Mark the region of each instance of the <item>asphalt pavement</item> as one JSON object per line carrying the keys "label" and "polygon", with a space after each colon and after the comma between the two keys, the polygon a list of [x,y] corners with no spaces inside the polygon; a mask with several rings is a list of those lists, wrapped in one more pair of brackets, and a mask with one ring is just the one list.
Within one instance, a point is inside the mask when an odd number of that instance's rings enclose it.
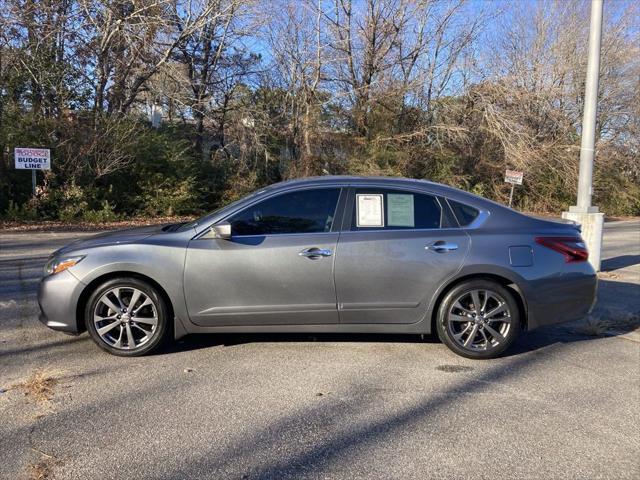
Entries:
{"label": "asphalt pavement", "polygon": [[[489,361],[471,361],[454,355],[433,337],[381,335],[216,335],[188,337],[156,355],[130,359],[111,356],[98,349],[86,335],[73,337],[47,330],[37,321],[36,286],[49,252],[87,233],[0,233],[0,478],[112,479],[139,478],[281,479],[286,478],[335,479],[381,478],[550,479],[640,479],[640,337],[629,329],[637,328],[640,311],[640,220],[606,223],[599,300],[593,316],[580,322],[541,329],[525,335],[507,357]],[[54,379],[48,400],[27,394],[21,386],[37,372]]]}

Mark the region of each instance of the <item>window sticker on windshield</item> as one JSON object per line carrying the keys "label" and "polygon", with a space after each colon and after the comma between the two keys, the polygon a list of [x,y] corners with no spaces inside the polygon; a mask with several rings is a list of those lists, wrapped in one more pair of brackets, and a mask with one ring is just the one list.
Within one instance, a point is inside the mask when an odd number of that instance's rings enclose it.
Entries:
{"label": "window sticker on windshield", "polygon": [[383,194],[357,194],[357,227],[384,227],[383,208]]}
{"label": "window sticker on windshield", "polygon": [[410,194],[387,194],[387,212],[388,226],[409,227],[415,227],[414,212],[414,195]]}

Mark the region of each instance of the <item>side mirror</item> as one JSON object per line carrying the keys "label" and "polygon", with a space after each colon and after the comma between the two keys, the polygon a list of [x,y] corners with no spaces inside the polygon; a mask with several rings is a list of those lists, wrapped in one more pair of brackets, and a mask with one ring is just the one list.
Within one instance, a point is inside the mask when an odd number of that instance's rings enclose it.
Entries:
{"label": "side mirror", "polygon": [[208,232],[207,237],[211,238],[222,239],[231,239],[231,225],[228,221],[224,221],[212,226],[209,233]]}

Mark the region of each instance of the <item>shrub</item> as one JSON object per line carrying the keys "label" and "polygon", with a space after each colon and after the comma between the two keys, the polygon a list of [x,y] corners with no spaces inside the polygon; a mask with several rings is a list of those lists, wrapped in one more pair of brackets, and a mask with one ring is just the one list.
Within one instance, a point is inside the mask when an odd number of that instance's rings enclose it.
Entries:
{"label": "shrub", "polygon": [[11,221],[32,221],[37,219],[38,215],[37,210],[34,206],[31,201],[20,205],[10,199],[7,211],[4,214],[4,218]]}
{"label": "shrub", "polygon": [[88,210],[82,213],[82,219],[87,222],[96,223],[103,223],[118,220],[119,216],[115,213],[114,208],[106,199],[102,203],[102,207],[98,210]]}

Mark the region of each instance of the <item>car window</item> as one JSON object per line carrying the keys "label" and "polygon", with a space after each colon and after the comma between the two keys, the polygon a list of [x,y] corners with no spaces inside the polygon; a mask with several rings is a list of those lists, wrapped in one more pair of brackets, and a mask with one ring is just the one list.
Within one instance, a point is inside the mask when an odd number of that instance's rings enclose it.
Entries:
{"label": "car window", "polygon": [[248,200],[256,196],[263,194],[267,190],[264,189],[253,192],[235,201],[221,207],[191,222],[183,224],[179,227],[178,231],[183,231],[187,230],[192,229],[200,225],[208,223],[211,219],[217,215],[221,214],[226,211],[232,209],[239,204]]}
{"label": "car window", "polygon": [[448,200],[449,204],[455,215],[461,227],[467,226],[472,223],[479,214],[478,210],[472,207],[452,200]]}
{"label": "car window", "polygon": [[440,204],[434,196],[408,191],[385,189],[361,189],[355,191],[354,204],[351,230],[392,229],[423,229],[440,228],[442,214]]}
{"label": "car window", "polygon": [[330,232],[332,226],[339,195],[340,189],[336,188],[326,188],[295,191],[270,198],[249,207],[228,219],[232,228],[232,235],[261,235]]}

